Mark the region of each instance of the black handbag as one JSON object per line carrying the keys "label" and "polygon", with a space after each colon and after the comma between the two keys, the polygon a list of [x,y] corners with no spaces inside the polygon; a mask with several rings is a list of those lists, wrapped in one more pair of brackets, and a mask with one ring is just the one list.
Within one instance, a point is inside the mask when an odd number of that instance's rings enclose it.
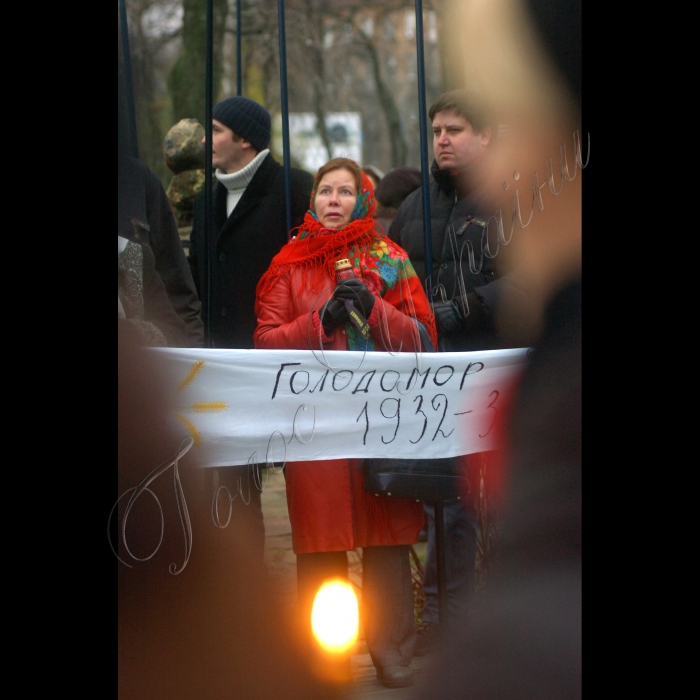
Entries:
{"label": "black handbag", "polygon": [[[468,480],[458,472],[458,457],[432,459],[370,458],[364,460],[364,489],[368,492],[380,495],[429,501],[454,499],[468,493]],[[417,322],[424,348],[429,352],[435,352],[432,343],[422,324]]]}
{"label": "black handbag", "polygon": [[430,501],[456,499],[469,491],[467,478],[458,474],[458,458],[427,459],[372,458],[364,460],[364,490],[379,495]]}

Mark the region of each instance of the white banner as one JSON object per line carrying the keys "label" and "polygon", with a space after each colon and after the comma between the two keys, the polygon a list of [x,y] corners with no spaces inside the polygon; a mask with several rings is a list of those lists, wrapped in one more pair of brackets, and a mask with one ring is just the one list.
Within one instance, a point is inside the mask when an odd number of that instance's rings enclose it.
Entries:
{"label": "white banner", "polygon": [[447,457],[494,449],[494,425],[504,387],[524,366],[527,348],[464,353],[409,354],[261,350],[154,349],[170,389],[169,405],[172,416],[184,438],[189,435],[194,439],[193,456],[199,466],[208,467],[291,461],[372,457]]}

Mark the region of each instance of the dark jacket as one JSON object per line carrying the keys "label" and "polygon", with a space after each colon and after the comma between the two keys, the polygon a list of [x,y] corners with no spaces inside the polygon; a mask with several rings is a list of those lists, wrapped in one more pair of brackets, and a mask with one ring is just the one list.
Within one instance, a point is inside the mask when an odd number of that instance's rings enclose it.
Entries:
{"label": "dark jacket", "polygon": [[158,178],[148,166],[134,158],[122,158],[119,164],[118,195],[118,234],[141,245],[149,245],[155,259],[155,268],[162,280],[173,308],[186,325],[186,338],[182,341],[183,346],[202,347],[204,338],[203,325],[199,315],[200,303],[168,199]]}
{"label": "dark jacket", "polygon": [[152,249],[144,242],[143,246],[133,241],[126,241],[124,249],[118,253],[118,294],[120,307],[123,317],[139,330],[143,345],[158,347],[186,347],[186,330],[184,322],[175,312],[169,299],[163,282],[156,270]]}
{"label": "dark jacket", "polygon": [[[226,217],[227,190],[219,181],[213,187],[213,238],[211,262],[211,322],[212,346],[218,348],[254,348],[253,337],[257,322],[254,310],[257,283],[268,268],[273,257],[287,241],[283,168],[269,153],[259,167],[230,216]],[[193,229],[191,235],[189,262],[203,305],[203,319],[207,311],[204,235],[204,191],[195,200]],[[307,172],[292,167],[291,178],[292,228],[300,225],[308,208],[314,178]]]}
{"label": "dark jacket", "polygon": [[[494,284],[497,274],[493,260],[483,255],[482,245],[485,241],[485,228],[491,214],[484,190],[465,179],[459,181],[447,171],[439,169],[433,160],[429,187],[430,195],[432,258],[432,302],[453,300],[463,293],[476,292],[479,305],[479,323],[474,323],[475,316],[459,330],[448,334],[439,332],[440,348],[444,351],[469,351],[500,348],[493,323],[499,284]],[[410,194],[399,208],[387,235],[406,250],[421,281],[425,283],[426,268],[425,239],[423,225],[423,187]],[[495,239],[495,226],[492,225],[489,237]],[[470,270],[470,250],[472,262],[475,273]]]}

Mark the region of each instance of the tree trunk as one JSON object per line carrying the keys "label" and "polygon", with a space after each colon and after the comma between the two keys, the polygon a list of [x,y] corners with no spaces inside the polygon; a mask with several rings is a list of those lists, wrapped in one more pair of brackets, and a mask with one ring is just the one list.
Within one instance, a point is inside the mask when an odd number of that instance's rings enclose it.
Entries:
{"label": "tree trunk", "polygon": [[326,115],[324,107],[324,102],[325,90],[319,84],[321,80],[317,74],[313,82],[313,104],[317,122],[317,130],[320,136],[322,142],[328,154],[328,160],[333,159],[332,146],[328,134],[325,121]]}
{"label": "tree trunk", "polygon": [[[163,135],[159,121],[161,115],[156,95],[153,61],[153,53],[142,30],[142,17],[144,6],[137,6],[130,11],[128,21],[133,95],[139,158],[151,167],[166,187],[171,176],[165,164],[163,154]],[[121,40],[120,36],[119,47],[121,63],[123,61]]]}
{"label": "tree trunk", "polygon": [[380,62],[376,48],[369,37],[364,36],[364,43],[367,49],[372,65],[378,97],[386,119],[390,142],[392,168],[406,166],[407,150],[407,144],[402,131],[402,126],[399,112],[391,92],[381,77]]}
{"label": "tree trunk", "polygon": [[[195,118],[203,124],[205,117],[206,81],[206,0],[183,0],[183,20],[182,47],[178,58],[169,76],[168,85],[172,99],[174,122],[187,118]],[[222,78],[223,44],[226,17],[228,10],[228,0],[213,0],[213,32],[214,36],[213,57],[213,97],[214,105],[218,100]]]}
{"label": "tree trunk", "polygon": [[310,50],[312,70],[313,106],[316,119],[317,130],[328,155],[328,160],[333,159],[332,148],[326,126],[326,115],[325,106],[326,100],[325,77],[325,65],[323,53],[323,14],[314,8],[311,1],[307,0],[307,16],[310,21],[314,21],[312,43]]}

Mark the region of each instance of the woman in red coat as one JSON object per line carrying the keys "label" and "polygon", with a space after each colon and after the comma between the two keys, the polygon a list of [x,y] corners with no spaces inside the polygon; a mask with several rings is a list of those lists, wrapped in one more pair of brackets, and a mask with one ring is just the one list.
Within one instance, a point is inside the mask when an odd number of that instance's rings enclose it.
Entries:
{"label": "woman in red coat", "polygon": [[[412,352],[421,349],[420,331],[426,332],[435,346],[436,338],[434,320],[425,294],[405,251],[374,229],[375,200],[372,185],[354,161],[337,157],[322,167],[316,175],[309,211],[296,236],[280,251],[258,285],[256,307],[258,323],[254,338],[256,348]],[[314,596],[323,580],[337,576],[348,578],[346,551],[363,548],[363,624],[366,641],[379,677],[385,685],[396,687],[412,684],[411,663],[415,638],[412,589],[408,545],[416,542],[424,521],[421,502],[365,493],[359,460],[337,459],[325,461],[288,463],[286,467],[286,485],[294,551],[297,555],[299,598],[304,621],[309,621]],[[340,259],[349,261],[353,278],[336,285],[336,264]],[[359,315],[348,311],[347,299],[352,301]]]}

